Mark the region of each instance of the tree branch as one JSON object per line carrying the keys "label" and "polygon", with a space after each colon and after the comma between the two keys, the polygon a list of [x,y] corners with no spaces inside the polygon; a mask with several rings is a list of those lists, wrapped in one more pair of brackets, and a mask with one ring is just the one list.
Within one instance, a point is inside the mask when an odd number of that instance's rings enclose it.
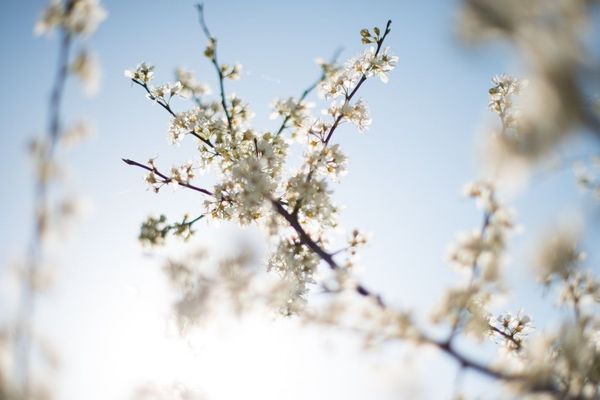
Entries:
{"label": "tree branch", "polygon": [[[323,143],[324,143],[318,162],[313,165],[318,165],[322,158],[323,154],[335,131],[341,122],[344,116],[341,112],[335,119]],[[367,79],[366,73],[363,73],[353,90],[348,94],[346,94],[342,108],[349,103]],[[384,40],[390,32],[391,20],[388,20],[384,34],[377,42],[376,51],[375,49],[374,58],[378,55],[381,50]],[[302,205],[302,198],[300,198],[296,204],[292,213],[294,216],[298,214]],[[306,182],[310,182],[316,170],[315,166],[308,171]]]}
{"label": "tree branch", "polygon": [[[295,215],[290,214],[278,200],[270,200],[274,208],[290,225],[297,233],[301,242],[310,249],[329,265],[332,270],[336,270],[340,268],[339,264],[334,260],[333,255],[328,252],[312,239],[302,226]],[[378,305],[383,308],[386,307],[381,296],[369,290],[358,282],[354,289],[359,295],[375,299]]]}
{"label": "tree branch", "polygon": [[[325,74],[324,70],[320,77],[316,81],[303,91],[301,95],[298,100],[297,105],[300,105],[303,100],[322,82],[323,82],[326,77],[326,72]],[[275,136],[279,136],[287,126],[286,125],[290,118],[291,118],[291,114],[288,114],[283,120],[281,125],[277,131]],[[338,48],[334,53],[331,59],[330,64],[332,64],[336,62],[342,49]]]}
{"label": "tree branch", "polygon": [[[416,339],[417,343],[432,345],[456,361],[464,368],[473,370],[486,376],[508,382],[529,379],[527,375],[510,373],[495,369],[472,359],[456,350],[451,339],[444,341],[439,341],[420,333]],[[275,199],[267,199],[271,204],[276,212],[282,217],[297,234],[301,243],[312,251],[334,271],[342,268],[335,260],[333,255],[326,250],[306,232],[299,220],[297,214],[299,207],[295,207],[291,213],[285,208],[282,201]],[[207,38],[215,47],[211,60],[218,74],[222,106],[225,114],[230,132],[233,132],[232,120],[227,105],[223,82],[224,80],[223,74],[217,60],[216,49],[216,40],[210,33],[204,19],[203,5],[199,3],[198,8],[200,25]],[[369,290],[358,282],[354,289],[356,293],[362,296],[375,299],[379,307],[384,310],[390,309],[383,300],[382,296]],[[172,182],[171,178],[161,173],[155,168],[127,159],[122,159],[126,164],[136,166],[147,170],[162,178],[165,183]],[[343,115],[339,115],[335,119],[323,141],[323,149],[328,146],[335,131],[343,119]],[[352,91],[345,96],[345,105],[349,103],[367,79],[367,74],[363,74]],[[536,386],[533,391],[553,393],[559,395],[563,395],[554,384]],[[375,56],[379,54],[385,39],[390,31],[391,21],[387,21],[384,35],[377,41]],[[213,192],[192,185],[179,183],[185,187],[212,196]],[[299,101],[303,100],[316,86],[324,78],[322,78],[305,90],[301,96]],[[278,131],[277,136],[285,129],[289,117],[286,117]],[[486,216],[482,230],[485,230],[489,221],[489,216]],[[309,182],[314,172],[312,168],[307,176]]]}
{"label": "tree branch", "polygon": [[179,185],[187,188],[204,194],[209,196],[213,196],[212,192],[206,189],[187,183],[178,181],[162,173],[157,169],[129,159],[122,159],[123,162],[131,166],[135,166],[144,169],[153,173],[161,178],[163,183],[167,184],[172,182],[176,182]]}
{"label": "tree branch", "polygon": [[[367,79],[366,74],[363,74],[354,88],[349,95],[346,95],[344,104],[348,104],[352,99],[362,85]],[[385,30],[384,35],[377,42],[376,52],[375,50],[374,56],[377,57],[382,47],[384,41],[387,36],[390,32],[391,20],[388,20]],[[343,117],[343,113],[337,117],[328,134],[326,138],[324,143],[326,147],[339,124]]]}
{"label": "tree branch", "polygon": [[520,350],[522,346],[521,342],[517,340],[511,335],[505,332],[493,325],[489,324],[488,323],[489,329],[498,334],[504,338],[505,339],[512,342],[515,346],[516,350]]}
{"label": "tree branch", "polygon": [[228,109],[225,92],[224,85],[224,78],[223,73],[220,66],[218,62],[217,56],[216,39],[211,34],[208,28],[204,18],[204,6],[200,2],[197,6],[199,17],[199,22],[202,29],[206,37],[214,46],[214,53],[212,57],[210,57],[212,64],[213,64],[218,75],[220,91],[221,102],[227,121],[228,126],[230,133],[233,133],[233,128],[232,119]]}
{"label": "tree branch", "polygon": [[[161,101],[154,96],[151,92],[147,84],[136,79],[130,79],[135,83],[142,87],[146,91],[149,98],[154,101],[158,104],[164,109],[175,119],[177,115],[173,110],[168,103]],[[211,148],[215,150],[215,147],[209,139],[206,139],[197,134],[193,131],[189,131],[188,134],[193,135]]]}

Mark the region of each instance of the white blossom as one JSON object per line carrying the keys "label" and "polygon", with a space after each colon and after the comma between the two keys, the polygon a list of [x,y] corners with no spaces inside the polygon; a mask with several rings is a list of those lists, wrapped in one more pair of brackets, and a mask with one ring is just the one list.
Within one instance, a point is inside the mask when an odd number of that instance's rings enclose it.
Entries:
{"label": "white blossom", "polygon": [[171,168],[171,174],[170,178],[179,184],[189,184],[192,179],[194,178],[195,174],[193,168],[193,163],[194,162],[190,161],[180,166],[175,166]]}
{"label": "white blossom", "polygon": [[66,17],[65,26],[68,30],[75,34],[81,34],[88,35],[93,33],[101,22],[106,18],[107,14],[105,10],[101,5],[99,0],[74,0]]}
{"label": "white blossom", "polygon": [[35,33],[39,35],[48,33],[59,25],[73,35],[89,35],[95,32],[99,25],[106,19],[107,13],[98,0],[71,0],[67,2],[60,0],[51,0],[34,29]]}
{"label": "white blossom", "polygon": [[34,28],[34,33],[37,35],[41,35],[46,34],[50,32],[56,27],[62,24],[63,22],[65,12],[64,7],[62,0],[51,0],[47,6],[44,10],[41,17],[36,24]]}
{"label": "white blossom", "polygon": [[576,235],[572,230],[562,229],[555,232],[549,233],[542,239],[537,251],[535,262],[539,277],[541,281],[547,284],[554,278],[567,279],[576,269],[585,256],[578,248]]}
{"label": "white blossom", "polygon": [[148,84],[152,80],[154,76],[154,66],[146,64],[145,61],[137,66],[135,70],[125,70],[124,75],[128,78],[138,81],[144,84]]}
{"label": "white blossom", "polygon": [[369,74],[373,74],[378,76],[383,83],[387,83],[389,79],[387,74],[394,69],[396,65],[399,58],[390,54],[390,50],[389,47],[384,48],[376,57],[374,54],[374,48],[372,47],[368,50],[373,55],[366,58],[370,58],[370,63]]}
{"label": "white blossom", "polygon": [[529,315],[524,314],[521,309],[515,317],[510,313],[499,314],[496,318],[490,320],[490,325],[492,329],[490,333],[493,337],[509,351],[521,350],[525,337],[533,330],[532,319]]}
{"label": "white blossom", "polygon": [[199,83],[191,72],[184,69],[185,68],[178,67],[175,72],[176,80],[182,84],[181,94],[183,97],[196,96],[200,97],[201,96],[210,95],[211,93],[210,88],[205,84]]}
{"label": "white blossom", "polygon": [[306,122],[310,120],[310,114],[309,109],[314,106],[313,104],[305,101],[297,101],[292,97],[285,99],[277,99],[270,105],[273,110],[270,116],[271,120],[278,117],[282,117],[289,120],[294,126],[299,127],[303,126]]}
{"label": "white blossom", "polygon": [[101,73],[98,61],[94,55],[87,51],[81,51],[74,60],[71,65],[71,70],[82,82],[86,94],[91,95],[96,94],[100,85]]}

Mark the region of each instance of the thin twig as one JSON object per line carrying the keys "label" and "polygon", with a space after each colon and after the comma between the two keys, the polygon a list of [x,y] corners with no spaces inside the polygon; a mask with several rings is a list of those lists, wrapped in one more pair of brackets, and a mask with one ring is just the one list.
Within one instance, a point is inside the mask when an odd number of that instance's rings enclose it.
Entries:
{"label": "thin twig", "polygon": [[233,133],[233,128],[232,119],[228,109],[225,92],[224,85],[224,78],[223,73],[219,64],[217,57],[216,38],[212,36],[208,28],[204,18],[204,6],[200,2],[197,6],[199,17],[199,22],[204,33],[207,39],[214,45],[213,54],[210,58],[212,63],[213,64],[218,75],[220,91],[221,103],[226,117],[229,130],[230,133]]}
{"label": "thin twig", "polygon": [[[362,85],[367,79],[366,74],[363,74],[358,82],[354,88],[349,95],[346,95],[344,104],[348,104],[352,99]],[[378,42],[377,40],[377,47],[373,57],[377,57],[382,47],[383,42],[391,30],[390,31],[391,21],[392,20],[388,20],[385,30],[384,34]],[[330,140],[337,127],[343,118],[343,114],[340,114],[336,119],[329,132],[326,138],[324,143],[326,147]]]}
{"label": "thin twig", "polygon": [[143,88],[144,88],[147,93],[149,98],[153,101],[154,101],[165,109],[171,116],[175,118],[177,116],[175,112],[171,109],[170,105],[166,102],[164,102],[154,96],[151,91],[147,84],[147,83],[140,81],[136,79],[132,78],[131,81],[139,85]]}
{"label": "thin twig", "polygon": [[[274,208],[290,225],[297,233],[301,242],[310,249],[329,265],[332,270],[336,270],[340,268],[339,264],[334,260],[333,255],[328,252],[316,243],[304,229],[296,217],[288,212],[278,200],[270,200]],[[371,291],[361,284],[357,284],[355,287],[355,291],[362,296],[375,299],[380,307],[385,308],[385,304],[381,296]]]}
{"label": "thin twig", "polygon": [[[455,360],[465,369],[471,369],[487,376],[508,382],[528,379],[528,375],[512,374],[494,369],[469,358],[456,350],[451,340],[439,341],[422,334],[416,339],[420,343],[434,346]],[[297,234],[302,244],[309,248],[323,260],[333,271],[340,268],[333,256],[312,239],[299,222],[297,212],[289,213],[280,200],[270,199],[271,203],[276,212],[284,218]],[[355,290],[359,295],[375,299],[382,309],[388,308],[381,295],[374,293],[361,284],[356,284]],[[220,80],[222,104],[231,130],[231,121],[227,110],[223,86],[223,77],[215,55],[212,60],[217,70]],[[142,168],[154,173],[166,182],[170,182],[171,178],[161,173],[154,168],[145,165],[128,159],[123,159],[124,163]],[[209,40],[214,41],[204,21],[203,6],[199,3],[200,24],[205,34]],[[563,394],[552,384],[532,388],[538,392],[548,392],[556,394]],[[326,147],[342,118],[338,115],[324,141],[324,147]],[[363,75],[353,90],[346,97],[346,103],[351,100],[367,78]],[[378,42],[375,56],[379,53],[383,41],[389,32],[391,21],[388,21],[384,35]],[[185,187],[209,195],[214,195],[205,189],[191,185],[181,184]],[[484,230],[489,221],[484,224]],[[310,91],[315,88],[309,87]]]}
{"label": "thin twig", "polygon": [[[22,379],[24,397],[29,399],[32,388],[32,363],[33,329],[36,307],[35,300],[35,291],[32,286],[41,263],[43,240],[47,223],[48,199],[48,182],[42,177],[38,177],[35,185],[34,198],[34,233],[29,246],[27,270],[22,289],[20,304],[20,315],[21,319],[18,329],[21,339],[20,347],[17,348],[17,366]],[[69,58],[72,41],[71,35],[66,31],[62,29],[57,71],[49,102],[48,143],[42,150],[44,154],[40,155],[42,163],[51,163],[61,134],[61,109],[65,85],[68,76],[69,66]],[[67,5],[67,11],[73,6],[71,1]]]}
{"label": "thin twig", "polygon": [[513,336],[503,331],[495,326],[491,324],[488,324],[489,328],[494,332],[498,334],[504,338],[505,339],[511,342],[515,345],[515,348],[517,351],[521,349],[522,345],[520,341],[519,341]]}
{"label": "thin twig", "polygon": [[[191,227],[197,222],[205,217],[205,214],[202,214],[197,217],[189,221],[184,222],[179,222],[175,222],[166,226],[163,230],[164,231],[168,233],[169,231],[174,230],[181,229],[179,228],[185,227],[189,228],[191,231]],[[188,216],[184,216],[184,221],[186,217]]]}
{"label": "thin twig", "polygon": [[[458,316],[452,325],[450,333],[447,341],[452,343],[453,337],[457,334],[461,324],[464,318],[465,313],[469,311],[466,308],[468,304],[468,299],[467,297],[461,306],[458,311]],[[478,254],[473,261],[471,268],[471,275],[467,289],[468,291],[472,289],[475,283],[478,273],[478,267],[480,254]],[[483,221],[479,232],[482,239],[483,238],[490,223],[491,215],[487,210],[484,214]]]}
{"label": "thin twig", "polygon": [[[340,113],[335,119],[323,143],[323,147],[318,161],[314,165],[318,165],[324,155],[324,151],[327,147],[333,135],[343,118],[343,113]],[[348,94],[346,94],[342,108],[349,103],[367,79],[366,73],[363,73],[353,90]],[[388,20],[386,26],[384,34],[377,42],[376,50],[373,57],[377,57],[381,49],[385,39],[390,32],[391,20]],[[296,216],[300,210],[302,203],[302,197],[297,202],[292,212],[292,215]],[[316,167],[311,167],[307,175],[306,182],[310,182],[316,170]]]}
{"label": "thin twig", "polygon": [[[140,81],[136,79],[130,79],[135,83],[142,87],[146,91],[149,98],[154,101],[158,104],[170,114],[174,119],[178,116],[171,107],[169,103],[161,101],[153,95],[149,87],[148,87],[147,83]],[[186,132],[200,140],[214,150],[215,148],[212,142],[208,139],[204,138],[193,131]]]}
{"label": "thin twig", "polygon": [[[320,77],[316,81],[303,91],[297,102],[297,108],[307,96],[322,82],[323,82],[326,77],[325,71],[323,71]],[[291,113],[285,117],[275,135],[278,136],[282,133],[287,126],[286,125],[291,117]],[[332,64],[336,62],[342,50],[340,47],[334,53],[331,59],[330,64]]]}
{"label": "thin twig", "polygon": [[206,195],[213,196],[212,192],[206,189],[187,183],[178,181],[162,173],[157,169],[129,159],[121,159],[128,165],[139,167],[146,170],[151,172],[158,176],[163,180],[162,183],[169,184],[167,183],[175,182],[179,185],[198,192],[202,193]]}

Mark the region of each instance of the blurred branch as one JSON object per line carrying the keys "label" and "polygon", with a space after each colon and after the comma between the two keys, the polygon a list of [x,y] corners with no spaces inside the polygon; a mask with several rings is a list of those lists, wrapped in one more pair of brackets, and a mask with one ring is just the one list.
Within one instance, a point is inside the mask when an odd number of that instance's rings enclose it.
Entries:
{"label": "blurred branch", "polygon": [[[451,328],[449,336],[447,340],[449,343],[452,342],[459,329],[461,324],[464,319],[464,315],[468,312],[467,307],[469,299],[465,299],[458,312],[458,317],[455,321]],[[479,270],[478,265],[481,254],[478,254],[475,258],[471,267],[471,275],[467,289],[470,290],[474,286]],[[482,224],[479,232],[481,237],[483,238],[490,223],[491,215],[489,211],[485,211]],[[489,328],[492,328],[491,324]]]}
{"label": "blurred branch", "polygon": [[[36,308],[34,283],[42,260],[43,240],[47,228],[48,210],[48,181],[47,177],[37,175],[34,193],[34,231],[29,247],[29,251],[25,277],[23,279],[19,313],[20,317],[18,332],[20,342],[17,347],[16,366],[22,381],[23,392],[24,398],[29,398],[32,391],[32,366],[33,328]],[[49,118],[47,134],[48,141],[45,146],[40,143],[40,153],[37,161],[48,165],[52,164],[57,144],[60,138],[61,130],[61,110],[65,85],[68,76],[69,66],[69,58],[72,42],[72,38],[69,32],[61,29],[61,41],[58,58],[58,65],[49,103]],[[66,8],[73,7],[70,1]]]}
{"label": "blurred branch", "polygon": [[141,163],[128,159],[122,159],[127,165],[134,166],[144,169],[153,173],[162,179],[162,183],[168,184],[169,183],[175,182],[179,185],[198,192],[202,193],[206,195],[213,196],[213,193],[208,190],[188,183],[182,182],[177,181],[170,177],[162,173],[154,167],[150,167]]}

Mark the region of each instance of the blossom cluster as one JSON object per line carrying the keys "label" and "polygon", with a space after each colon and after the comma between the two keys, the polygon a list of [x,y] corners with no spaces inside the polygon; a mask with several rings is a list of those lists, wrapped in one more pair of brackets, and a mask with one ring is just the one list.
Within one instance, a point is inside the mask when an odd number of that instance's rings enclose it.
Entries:
{"label": "blossom cluster", "polygon": [[399,57],[391,55],[390,49],[386,47],[378,53],[375,46],[369,46],[362,54],[347,61],[345,67],[336,71],[327,79],[322,82],[319,86],[321,93],[328,98],[335,98],[341,96],[349,96],[351,92],[361,79],[370,77],[376,75],[385,83],[389,81],[387,75],[396,65]]}
{"label": "blossom cluster", "polygon": [[499,203],[495,195],[494,185],[486,180],[466,185],[465,193],[476,200],[483,209],[484,213],[484,221],[480,229],[464,233],[459,235],[455,244],[450,248],[448,256],[449,260],[458,267],[472,269],[478,268],[484,282],[496,282],[499,278],[503,255],[506,247],[506,238],[515,225],[512,211]]}
{"label": "blossom cluster", "polygon": [[150,216],[142,223],[139,236],[138,238],[143,245],[152,246],[164,245],[167,235],[172,232],[176,236],[180,237],[185,240],[189,240],[195,232],[192,228],[194,223],[204,217],[203,215],[191,220],[190,220],[188,215],[184,215],[182,221],[169,224],[167,222],[167,218],[165,215],[161,214],[158,218]]}
{"label": "blossom cluster", "polygon": [[[214,219],[237,222],[243,225],[257,223],[265,228],[272,240],[273,251],[268,268],[278,273],[283,281],[290,282],[290,310],[297,310],[314,281],[314,273],[321,260],[308,245],[307,240],[313,241],[316,246],[325,246],[325,232],[337,226],[337,208],[332,202],[330,180],[339,178],[345,170],[346,158],[339,145],[329,143],[336,128],[346,121],[354,123],[359,131],[364,131],[370,123],[368,108],[364,100],[352,101],[357,90],[369,77],[378,76],[385,82],[388,74],[395,66],[398,58],[391,55],[389,49],[381,47],[389,26],[364,53],[340,67],[334,64],[321,62],[322,76],[318,85],[332,102],[322,113],[333,121],[328,123],[311,115],[312,104],[305,100],[306,93],[298,99],[291,97],[273,102],[273,117],[284,120],[278,130],[258,132],[250,125],[253,112],[238,96],[227,96],[223,89],[216,100],[207,99],[205,86],[197,82],[191,74],[180,69],[176,73],[177,81],[156,87],[152,85],[154,67],[144,63],[125,73],[126,77],[145,89],[150,99],[155,101],[170,113],[171,119],[168,135],[171,143],[181,143],[185,136],[191,136],[198,140],[199,160],[193,163],[203,169],[215,168],[220,180],[209,190],[202,214]],[[191,184],[193,175],[190,163],[185,172],[181,168],[172,170],[170,174],[161,174],[152,159],[145,168],[149,170],[145,180],[155,192],[168,183]],[[211,36],[204,55],[215,65],[222,89],[224,79],[234,79],[239,77],[241,66],[220,64],[217,59],[217,41]],[[307,145],[301,166],[294,172],[283,174],[284,167],[287,163],[289,141],[284,134],[285,130]],[[142,232],[153,232],[151,243],[160,242],[167,222],[151,219]],[[192,95],[195,105],[188,110],[176,111],[170,98],[183,93]],[[348,252],[354,252],[363,239],[356,234]],[[344,95],[340,103],[334,98]],[[294,221],[295,226],[290,226],[290,220]]]}
{"label": "blossom cluster", "polygon": [[276,99],[271,106],[273,110],[272,114],[270,116],[272,120],[282,116],[286,122],[289,121],[294,127],[302,127],[310,120],[311,116],[309,110],[314,105],[303,100],[299,101],[291,97],[284,99]]}
{"label": "blossom cluster", "polygon": [[553,280],[560,279],[567,279],[578,267],[580,262],[585,259],[585,253],[581,252],[578,246],[576,234],[572,230],[562,229],[557,232],[551,232],[541,239],[541,243],[538,250],[535,263],[538,270],[538,276],[544,284],[550,284]]}
{"label": "blossom cluster", "polygon": [[491,40],[503,40],[516,50],[528,76],[530,76],[526,99],[520,111],[519,139],[494,143],[490,157],[503,159],[502,163],[511,164],[515,161],[539,162],[566,142],[567,138],[580,128],[589,129],[597,134],[599,130],[599,111],[590,100],[589,92],[581,73],[585,70],[588,77],[598,73],[598,54],[589,50],[587,34],[591,17],[596,11],[596,2],[568,1],[536,1],[524,3],[517,0],[507,0],[500,2],[493,0],[464,0],[459,24],[462,37],[471,43],[481,43]]}
{"label": "blossom cluster", "polygon": [[499,115],[502,125],[504,131],[512,128],[516,128],[516,124],[518,120],[518,110],[514,108],[513,96],[521,94],[522,90],[526,86],[527,82],[506,74],[502,74],[493,77],[492,79],[493,87],[489,89],[489,109],[493,112]]}
{"label": "blossom cluster", "polygon": [[524,336],[529,331],[525,329],[531,320],[529,316],[519,314],[516,320],[507,313],[494,318],[491,311],[494,296],[503,291],[502,276],[502,267],[505,262],[505,256],[508,235],[515,227],[513,213],[498,201],[494,184],[488,181],[479,181],[465,186],[464,193],[475,200],[483,210],[484,214],[482,226],[477,230],[460,234],[448,252],[448,260],[462,270],[466,270],[470,276],[468,284],[449,289],[445,294],[441,303],[432,315],[434,323],[446,322],[451,326],[450,341],[460,330],[479,339],[498,336],[506,347],[512,350],[519,350]]}
{"label": "blossom cluster", "polygon": [[[107,14],[99,0],[51,0],[44,10],[34,29],[35,35],[48,35],[58,29],[69,43],[74,38],[84,38],[94,33],[105,19]],[[97,57],[85,47],[81,47],[71,62],[68,69],[72,74],[79,78],[87,95],[95,95],[100,85],[101,71]]]}
{"label": "blossom cluster", "polygon": [[346,101],[339,103],[333,102],[327,110],[326,114],[334,118],[343,117],[344,119],[354,123],[357,128],[360,132],[364,132],[371,123],[368,107],[361,98],[357,102],[351,105]]}
{"label": "blossom cluster", "polygon": [[509,351],[520,350],[526,337],[533,329],[532,320],[530,316],[525,314],[521,310],[515,317],[510,313],[501,314],[490,321],[491,334],[497,338],[503,346],[505,346]]}
{"label": "blossom cluster", "polygon": [[[198,147],[198,168],[214,171],[218,181],[209,190],[194,185],[194,176],[175,169],[170,175],[161,173],[153,161],[141,167],[150,171],[148,184],[156,191],[172,181],[207,195],[202,212],[208,219],[259,225],[267,234],[270,244],[267,270],[278,277],[278,284],[266,290],[268,301],[285,315],[300,314],[309,321],[345,327],[364,334],[370,343],[406,338],[422,345],[433,346],[457,361],[462,369],[469,368],[504,382],[520,396],[543,394],[553,398],[594,398],[598,396],[600,356],[597,337],[600,321],[590,309],[599,301],[600,285],[591,273],[579,269],[583,258],[576,239],[560,232],[545,239],[535,261],[541,282],[548,288],[560,289],[559,302],[573,309],[574,317],[553,330],[533,332],[533,318],[521,311],[516,314],[496,311],[498,296],[507,294],[503,277],[509,235],[516,229],[513,213],[499,200],[501,192],[496,179],[483,179],[464,188],[483,211],[483,221],[479,229],[461,234],[447,252],[449,261],[468,276],[467,282],[446,291],[431,320],[440,329],[449,328],[448,336],[441,341],[424,333],[411,313],[395,309],[353,277],[352,262],[338,263],[338,253],[346,253],[351,259],[367,238],[355,229],[344,248],[335,252],[328,249],[335,246],[339,207],[332,202],[333,183],[344,174],[348,158],[332,140],[338,126],[350,121],[363,133],[371,123],[367,104],[356,95],[365,81],[376,76],[385,82],[398,60],[383,44],[390,27],[359,32],[367,50],[342,65],[321,63],[322,77],[315,85],[328,103],[316,119],[306,98],[312,87],[297,98],[288,97],[272,102],[272,118],[282,120],[279,128],[259,132],[251,125],[252,111],[242,99],[225,93],[225,79],[238,79],[241,67],[218,63],[216,40],[199,18],[209,42],[204,53],[216,69],[220,91],[213,101],[191,74],[178,72],[174,84],[168,84],[160,94],[151,84],[153,67],[145,64],[126,74],[171,115],[169,134],[172,143],[181,143],[185,137],[195,141]],[[564,23],[582,10],[553,9],[542,1],[524,5],[522,14],[514,3],[509,12],[491,0],[469,0],[465,7],[471,24],[482,31],[502,34],[532,53],[527,69],[534,72],[530,83],[505,74],[494,77],[489,92],[489,109],[499,116],[502,130],[493,136],[502,162],[504,156],[538,160],[551,151],[574,126],[590,124],[582,112],[582,93],[574,77],[575,66],[581,66],[576,45],[571,53],[550,52],[551,44],[541,42],[542,32],[560,43],[579,44],[576,30],[569,30],[565,40],[547,25]],[[182,296],[175,305],[179,326],[183,330],[204,318],[208,308],[221,300],[217,289],[224,287],[239,311],[258,298],[252,289],[256,272],[246,268],[248,260],[232,259],[217,269],[216,278],[191,269],[195,263],[171,263],[165,271]],[[454,338],[462,334],[481,340],[490,339],[500,346],[500,363],[483,364],[459,352]],[[160,244],[169,229],[165,219],[152,219],[146,224],[143,239]],[[316,285],[332,297],[320,311],[307,308],[309,292]],[[171,101],[171,85],[191,96],[195,104],[188,110],[176,111]],[[304,144],[300,166],[289,171],[290,137]],[[535,22],[533,29],[525,27],[525,22]],[[516,100],[523,94],[523,105]],[[326,263],[330,271],[320,269]]]}
{"label": "blossom cluster", "polygon": [[94,33],[98,27],[105,19],[107,15],[99,0],[69,0],[65,1],[59,0],[51,0],[50,4],[44,9],[42,16],[35,26],[35,33],[39,35],[46,34],[57,28],[61,28],[73,35],[90,35]]}
{"label": "blossom cluster", "polygon": [[179,166],[173,166],[170,171],[170,175],[165,175],[159,172],[156,166],[155,159],[150,159],[147,163],[149,172],[144,176],[144,181],[154,192],[158,193],[161,188],[165,185],[171,185],[175,187],[179,185],[185,186],[190,184],[195,175],[193,163],[189,161]]}
{"label": "blossom cluster", "polygon": [[210,88],[205,84],[198,82],[194,76],[193,73],[181,67],[176,69],[175,74],[176,80],[182,84],[181,96],[186,97],[201,98],[202,96],[211,94]]}

